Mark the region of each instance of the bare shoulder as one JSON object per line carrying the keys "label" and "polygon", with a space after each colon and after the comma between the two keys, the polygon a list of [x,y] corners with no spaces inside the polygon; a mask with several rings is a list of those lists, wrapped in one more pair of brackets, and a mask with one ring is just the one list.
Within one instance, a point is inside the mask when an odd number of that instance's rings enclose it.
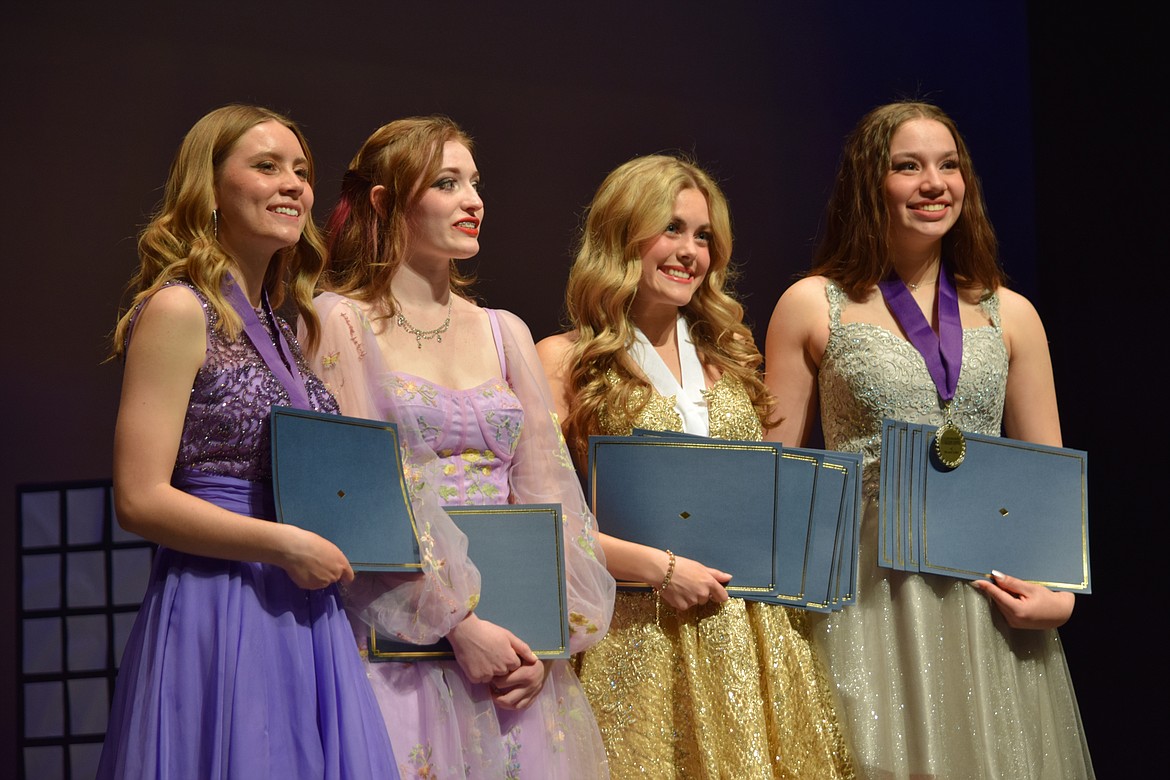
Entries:
{"label": "bare shoulder", "polygon": [[[126,354],[126,369],[123,394],[129,396],[128,386],[132,390],[148,386],[156,388],[158,382],[185,384],[186,392],[190,390],[190,381],[197,370],[205,361],[208,344],[207,322],[203,304],[193,291],[184,285],[170,285],[155,292],[143,304],[131,332]],[[140,383],[144,377],[149,384]]]}
{"label": "bare shoulder", "polygon": [[790,284],[776,303],[776,310],[793,311],[807,311],[824,310],[826,306],[825,289],[829,280],[823,276],[806,276]]}
{"label": "bare shoulder", "polygon": [[133,335],[138,341],[144,338],[143,334],[158,334],[170,338],[197,337],[203,340],[206,327],[206,316],[202,303],[193,291],[185,285],[175,284],[160,289],[144,301],[134,326]]}
{"label": "bare shoulder", "polygon": [[810,329],[822,321],[828,322],[828,301],[826,295],[827,278],[821,276],[803,277],[788,287],[780,297],[771,316],[769,330],[780,327]]}
{"label": "bare shoulder", "polygon": [[200,320],[204,319],[203,305],[193,290],[183,284],[172,284],[157,291],[144,302],[142,316],[146,316],[147,312],[153,311],[153,316],[188,318],[194,317]]}
{"label": "bare shoulder", "polygon": [[1009,358],[1012,359],[1018,355],[1042,354],[1046,356],[1048,352],[1047,336],[1039,314],[1031,302],[1022,295],[1003,286],[996,291],[999,301],[1000,323]]}
{"label": "bare shoulder", "polygon": [[1040,318],[1038,312],[1030,301],[1022,295],[1006,287],[1000,286],[995,293],[999,299],[1001,316],[1005,324],[1011,322],[1015,323],[1040,325]]}
{"label": "bare shoulder", "polygon": [[577,335],[575,331],[553,334],[543,339],[536,344],[537,352],[543,364],[547,367],[553,367],[561,365],[577,339]]}

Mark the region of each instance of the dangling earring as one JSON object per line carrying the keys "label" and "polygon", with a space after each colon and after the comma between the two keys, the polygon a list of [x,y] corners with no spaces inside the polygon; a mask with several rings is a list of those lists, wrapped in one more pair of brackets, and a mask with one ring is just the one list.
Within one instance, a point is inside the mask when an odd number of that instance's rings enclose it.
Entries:
{"label": "dangling earring", "polygon": [[213,221],[213,237],[218,241],[218,213],[217,209],[213,209],[212,213]]}

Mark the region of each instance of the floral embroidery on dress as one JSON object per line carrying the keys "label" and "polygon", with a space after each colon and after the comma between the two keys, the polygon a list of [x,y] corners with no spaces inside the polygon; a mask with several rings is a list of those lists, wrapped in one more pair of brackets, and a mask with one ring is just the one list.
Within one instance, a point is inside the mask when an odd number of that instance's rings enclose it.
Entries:
{"label": "floral embroidery on dress", "polygon": [[595,622],[586,616],[578,612],[570,611],[569,618],[570,632],[575,633],[592,634],[598,632],[599,628]]}
{"label": "floral embroidery on dress", "polygon": [[512,415],[499,415],[494,411],[487,411],[484,416],[485,421],[492,427],[497,441],[508,448],[508,452],[514,452],[519,438],[521,421]]}
{"label": "floral embroidery on dress", "polygon": [[[463,451],[460,456],[463,462],[463,474],[466,480],[463,490],[465,504],[494,503],[490,500],[500,495],[500,487],[492,482],[491,478],[495,470],[504,464],[491,450],[479,450],[474,448]],[[455,502],[459,500],[459,487],[452,485],[440,487],[440,494],[445,502]]]}
{"label": "floral embroidery on dress", "polygon": [[386,381],[387,388],[399,399],[405,401],[416,401],[421,402],[431,407],[437,407],[437,401],[438,391],[435,386],[398,376],[392,375]]}
{"label": "floral embroidery on dress", "polygon": [[505,735],[504,746],[507,756],[505,768],[505,776],[506,780],[518,780],[521,776],[521,767],[519,756],[521,746],[519,737],[520,727],[516,726]]}
{"label": "floral embroidery on dress", "polygon": [[419,492],[426,484],[424,477],[424,470],[415,466],[408,460],[404,459],[403,464],[403,473],[405,482],[409,493],[412,500],[414,500]]}
{"label": "floral embroidery on dress", "polygon": [[431,762],[432,750],[430,745],[417,744],[411,750],[407,762],[400,766],[400,773],[405,778],[413,778],[417,780],[433,780],[438,777],[434,766]]}
{"label": "floral embroidery on dress", "polygon": [[553,427],[558,440],[558,445],[555,453],[562,467],[568,470],[573,471],[575,467],[569,454],[567,445],[559,419],[557,412],[550,410],[549,413]]}
{"label": "floral embroidery on dress", "polygon": [[[359,361],[364,361],[366,354],[364,344],[364,340],[357,332],[345,311],[339,311],[339,315],[346,325],[348,330],[349,339],[354,348]],[[370,327],[368,320],[365,316],[357,307],[352,304],[347,304],[348,308],[357,315],[362,330],[369,331]]]}
{"label": "floral embroidery on dress", "polygon": [[424,417],[420,415],[416,419],[419,427],[420,435],[426,440],[438,437],[442,432],[439,427],[429,425]]}
{"label": "floral embroidery on dress", "polygon": [[588,527],[582,529],[575,541],[578,547],[584,551],[590,558],[596,560],[594,541]]}
{"label": "floral embroidery on dress", "polygon": [[335,351],[333,352],[322,356],[322,367],[326,370],[336,367],[340,358],[340,351]]}
{"label": "floral embroidery on dress", "polygon": [[563,697],[557,697],[555,710],[546,713],[545,724],[545,729],[548,734],[552,748],[555,753],[563,752],[565,746],[566,734],[563,722],[568,714]]}
{"label": "floral embroidery on dress", "polygon": [[431,532],[431,525],[428,521],[424,526],[424,530],[418,537],[421,561],[424,571],[432,572],[444,586],[451,587],[446,571],[446,559],[434,555],[435,540]]}

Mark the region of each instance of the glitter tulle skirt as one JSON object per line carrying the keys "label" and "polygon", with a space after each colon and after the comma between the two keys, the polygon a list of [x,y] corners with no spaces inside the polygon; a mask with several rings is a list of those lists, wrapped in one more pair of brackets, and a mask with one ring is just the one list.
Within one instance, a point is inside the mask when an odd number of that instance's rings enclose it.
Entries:
{"label": "glitter tulle skirt", "polygon": [[710,605],[678,613],[649,594],[618,592],[609,634],[579,659],[580,677],[601,729],[613,778],[849,778],[854,774],[832,706],[823,671],[812,650],[806,613],[734,598],[720,606]]}

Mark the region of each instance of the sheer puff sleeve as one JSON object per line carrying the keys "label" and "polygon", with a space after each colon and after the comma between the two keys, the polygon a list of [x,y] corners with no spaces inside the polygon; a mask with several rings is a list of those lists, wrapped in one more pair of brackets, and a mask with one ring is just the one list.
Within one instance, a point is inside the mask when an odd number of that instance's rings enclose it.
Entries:
{"label": "sheer puff sleeve", "polygon": [[417,525],[423,575],[359,573],[345,593],[346,609],[360,621],[386,635],[417,644],[429,644],[447,635],[479,602],[480,574],[467,556],[467,539],[444,511],[435,488],[440,482],[436,458],[417,430],[396,412],[393,395],[384,389],[387,372],[370,321],[362,304],[332,293],[322,293],[313,302],[322,323],[321,337],[307,361],[337,399],[342,415],[396,422],[402,447],[404,470]]}
{"label": "sheer puff sleeve", "polygon": [[559,503],[562,507],[565,542],[571,652],[576,653],[586,649],[601,639],[608,628],[613,609],[615,581],[606,568],[594,518],[587,506],[577,475],[566,447],[545,377],[528,328],[519,318],[505,311],[498,311],[508,375],[507,380],[523,405],[525,418],[510,476],[513,503]]}

